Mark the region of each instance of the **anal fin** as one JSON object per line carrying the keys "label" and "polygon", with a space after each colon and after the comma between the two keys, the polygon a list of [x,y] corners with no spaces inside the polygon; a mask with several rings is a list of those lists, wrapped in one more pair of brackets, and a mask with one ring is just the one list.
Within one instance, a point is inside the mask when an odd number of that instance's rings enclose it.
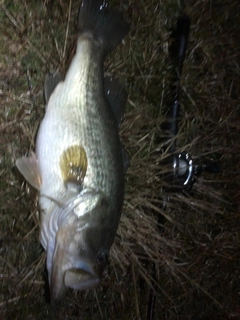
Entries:
{"label": "anal fin", "polygon": [[130,160],[128,152],[126,150],[122,144],[122,157],[124,169],[124,174],[126,173],[128,168],[129,168],[130,164]]}

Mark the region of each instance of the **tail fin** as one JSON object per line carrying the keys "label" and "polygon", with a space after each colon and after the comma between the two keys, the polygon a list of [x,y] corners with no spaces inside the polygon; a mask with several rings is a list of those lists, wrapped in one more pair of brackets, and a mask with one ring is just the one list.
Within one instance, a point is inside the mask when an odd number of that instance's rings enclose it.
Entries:
{"label": "tail fin", "polygon": [[89,33],[93,34],[94,38],[103,43],[104,50],[106,55],[114,49],[119,44],[129,31],[129,27],[128,23],[124,19],[122,13],[112,10],[108,8],[108,3],[104,0],[83,0],[80,9],[78,21],[78,28],[81,33]]}

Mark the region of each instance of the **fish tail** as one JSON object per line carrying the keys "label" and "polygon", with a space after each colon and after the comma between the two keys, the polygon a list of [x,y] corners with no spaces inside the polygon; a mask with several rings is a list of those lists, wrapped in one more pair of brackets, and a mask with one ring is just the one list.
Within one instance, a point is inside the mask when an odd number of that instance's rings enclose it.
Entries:
{"label": "fish tail", "polygon": [[129,31],[129,25],[124,19],[123,15],[119,12],[108,8],[108,3],[104,0],[83,0],[80,8],[78,20],[78,27],[80,33],[90,33],[95,39],[103,44],[103,50],[106,55],[112,51],[119,44]]}

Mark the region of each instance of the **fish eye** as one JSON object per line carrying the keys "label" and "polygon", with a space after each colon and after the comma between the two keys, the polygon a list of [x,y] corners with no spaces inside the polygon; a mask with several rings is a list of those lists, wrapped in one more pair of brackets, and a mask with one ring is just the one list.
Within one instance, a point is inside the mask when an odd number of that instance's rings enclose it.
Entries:
{"label": "fish eye", "polygon": [[100,265],[105,265],[107,261],[108,257],[108,252],[106,251],[102,251],[104,252],[99,253],[96,259],[97,264]]}

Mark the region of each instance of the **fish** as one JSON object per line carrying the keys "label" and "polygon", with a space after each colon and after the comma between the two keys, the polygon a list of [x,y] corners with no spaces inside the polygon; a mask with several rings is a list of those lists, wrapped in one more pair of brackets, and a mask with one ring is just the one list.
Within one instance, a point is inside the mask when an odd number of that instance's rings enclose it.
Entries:
{"label": "fish", "polygon": [[105,0],[85,0],[81,3],[78,18],[78,36],[75,54],[64,79],[59,72],[48,74],[45,79],[44,88],[46,103],[45,114],[40,124],[36,139],[35,151],[16,160],[16,167],[28,182],[39,191],[39,203],[41,211],[40,241],[46,252],[46,263],[50,291],[51,303],[56,304],[62,301],[68,288],[80,290],[90,290],[96,288],[100,282],[108,260],[110,249],[114,241],[122,211],[124,196],[124,185],[126,165],[124,148],[119,135],[119,128],[122,120],[127,99],[127,93],[123,85],[116,79],[109,77],[104,77],[104,62],[108,54],[114,50],[122,41],[129,31],[129,25],[125,20],[121,12],[111,9]]}

